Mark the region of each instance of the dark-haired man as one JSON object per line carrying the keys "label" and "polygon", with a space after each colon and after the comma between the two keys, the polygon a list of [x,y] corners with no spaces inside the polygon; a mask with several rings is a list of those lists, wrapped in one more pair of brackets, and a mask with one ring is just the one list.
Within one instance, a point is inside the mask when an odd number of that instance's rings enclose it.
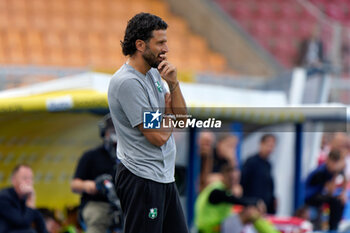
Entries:
{"label": "dark-haired man", "polygon": [[82,217],[86,226],[86,233],[106,233],[112,226],[113,222],[113,218],[111,206],[108,200],[107,196],[97,190],[95,179],[101,175],[107,174],[113,177],[115,176],[116,164],[115,149],[116,139],[114,126],[109,113],[99,123],[100,135],[103,140],[103,144],[84,153],[79,160],[71,185],[72,191],[81,195],[81,203],[80,207],[82,211]]}
{"label": "dark-haired man", "polygon": [[[117,192],[125,217],[125,232],[132,233],[184,233],[188,232],[174,179],[174,174],[176,150],[175,143],[172,133],[172,129],[146,129],[143,124],[143,117],[146,110],[152,112],[153,116],[152,121],[156,120],[158,127],[163,120],[168,126],[174,119],[174,114],[186,115],[186,105],[179,86],[176,68],[167,59],[168,50],[166,29],[168,25],[159,17],[148,13],[139,13],[128,22],[122,44],[123,54],[130,59],[115,74],[110,83],[108,93],[109,107],[116,131],[118,143],[117,148],[117,155],[121,162],[118,166],[116,186]],[[162,78],[167,82],[170,92],[168,93],[163,83]]]}
{"label": "dark-haired man", "polygon": [[329,223],[329,230],[336,230],[340,221],[342,217],[344,207],[347,198],[346,193],[346,188],[344,187],[341,193],[337,195],[334,194],[336,188],[335,181],[336,177],[342,172],[345,166],[345,161],[339,150],[332,150],[329,154],[325,164],[322,164],[309,174],[306,180],[306,191],[305,200],[306,204],[311,206],[320,207],[324,203],[328,203],[330,208]]}
{"label": "dark-haired man", "polygon": [[12,172],[11,179],[12,187],[4,189],[0,191],[0,233],[47,233],[44,220],[39,211],[35,209],[35,199],[33,173],[32,169],[28,165],[20,164],[15,167]]}
{"label": "dark-haired man", "polygon": [[271,172],[271,165],[268,159],[270,155],[273,151],[276,143],[276,139],[274,135],[270,134],[266,134],[261,137],[260,142],[259,152],[255,155],[247,159],[243,166],[242,171],[241,183],[243,188],[243,192],[245,197],[253,197],[261,199],[265,202],[267,209],[267,213],[272,214],[276,213],[276,201],[274,193],[274,181]]}

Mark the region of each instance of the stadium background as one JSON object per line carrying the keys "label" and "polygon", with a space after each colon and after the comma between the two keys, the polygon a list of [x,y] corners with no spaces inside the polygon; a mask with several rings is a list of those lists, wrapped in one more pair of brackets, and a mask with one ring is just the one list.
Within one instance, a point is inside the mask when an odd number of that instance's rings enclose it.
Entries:
{"label": "stadium background", "polygon": [[[148,12],[160,15],[168,24],[169,60],[178,66],[180,80],[185,87],[185,96],[190,105],[196,107],[217,106],[284,107],[290,104],[323,104],[335,102],[344,107],[350,103],[349,62],[345,49],[350,43],[350,0],[284,0],[127,0],[0,0],[0,188],[9,185],[10,172],[16,163],[25,162],[34,167],[38,206],[59,209],[78,204],[79,197],[71,193],[69,183],[77,161],[83,151],[99,143],[97,122],[107,109],[105,91],[107,79],[126,61],[121,52],[120,45],[127,20],[138,12]],[[327,60],[327,69],[322,76],[306,77],[305,70],[296,67],[295,63],[301,41],[309,36],[316,24],[320,27]],[[195,195],[196,170],[198,163],[195,156],[194,133],[184,136],[176,136],[184,147],[179,149],[177,165],[184,187],[184,205],[191,224],[191,204]],[[294,162],[295,149],[295,119],[290,119],[292,129],[283,129],[290,134],[283,141],[294,151],[285,154],[286,159],[276,162],[279,171],[284,171],[289,161]],[[284,197],[280,215],[291,215],[295,201],[295,195],[280,192]],[[289,168],[290,172],[280,176],[278,183],[293,186],[296,178],[292,174],[296,168]],[[314,155],[303,156],[304,161],[312,161],[306,165],[302,164],[300,179],[316,164]],[[231,120],[233,130],[241,137],[245,137],[240,120],[246,116],[242,113],[240,117]],[[240,153],[242,160],[249,151],[244,150],[252,139],[248,139],[240,144]],[[316,132],[310,136],[314,148],[320,141],[320,132]],[[311,148],[303,148],[313,154],[317,153]],[[263,114],[251,113],[258,118]]]}

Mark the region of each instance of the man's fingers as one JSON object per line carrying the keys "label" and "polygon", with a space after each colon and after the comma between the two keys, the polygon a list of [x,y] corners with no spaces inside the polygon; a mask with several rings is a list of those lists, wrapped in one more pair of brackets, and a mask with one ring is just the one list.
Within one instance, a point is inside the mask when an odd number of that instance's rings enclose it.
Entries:
{"label": "man's fingers", "polygon": [[171,68],[169,66],[165,66],[161,72],[162,73],[160,73],[162,77],[165,77],[167,73],[167,71]]}
{"label": "man's fingers", "polygon": [[164,60],[161,62],[160,63],[158,66],[158,70],[161,71],[164,67],[165,66],[169,63],[165,60]]}
{"label": "man's fingers", "polygon": [[164,60],[162,61],[166,61],[167,59],[167,58],[166,54],[162,54],[158,56],[162,59]]}
{"label": "man's fingers", "polygon": [[175,70],[174,67],[168,67],[164,72],[164,76],[166,76],[172,72],[176,71]]}
{"label": "man's fingers", "polygon": [[176,69],[175,67],[169,64],[167,64],[161,71],[160,73],[162,77],[165,77],[170,74],[170,73],[175,71]]}

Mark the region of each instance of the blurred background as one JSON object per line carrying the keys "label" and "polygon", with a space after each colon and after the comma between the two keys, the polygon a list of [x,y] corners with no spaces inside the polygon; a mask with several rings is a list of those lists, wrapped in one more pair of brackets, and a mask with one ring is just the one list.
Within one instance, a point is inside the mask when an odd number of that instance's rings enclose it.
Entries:
{"label": "blurred background", "polygon": [[[350,103],[350,0],[137,0],[0,0],[0,188],[10,186],[10,174],[16,164],[25,162],[34,169],[37,207],[47,208],[54,212],[58,221],[64,222],[66,210],[79,205],[79,196],[72,193],[69,186],[78,160],[84,151],[100,143],[97,124],[104,114],[108,113],[107,90],[110,77],[126,60],[121,51],[120,42],[123,38],[127,21],[138,12],[148,12],[158,15],[168,23],[169,60],[177,66],[182,89],[189,107],[214,107],[210,113],[203,111],[193,111],[195,117],[208,117],[213,112],[226,116],[225,126],[238,140],[233,155],[241,165],[252,153],[258,150],[258,139],[263,132],[271,132],[277,137],[277,146],[271,157],[276,195],[279,201],[276,217],[290,217],[302,205],[305,177],[319,165],[319,156],[327,144],[337,132],[342,131],[346,138],[344,146],[350,152],[347,128],[347,107]],[[193,230],[194,204],[197,195],[200,158],[198,154],[198,131],[175,132],[178,150],[176,172],[178,185],[189,225]],[[292,113],[274,112],[270,115],[260,110],[266,107],[287,107],[292,106],[321,107],[319,111],[308,113],[297,119]],[[242,108],[234,113],[224,113],[220,107],[251,107],[249,111]],[[350,208],[345,207],[343,225],[347,224],[350,217]],[[334,107],[343,112],[343,117],[334,117]],[[341,128],[333,126],[340,122],[345,124]]]}

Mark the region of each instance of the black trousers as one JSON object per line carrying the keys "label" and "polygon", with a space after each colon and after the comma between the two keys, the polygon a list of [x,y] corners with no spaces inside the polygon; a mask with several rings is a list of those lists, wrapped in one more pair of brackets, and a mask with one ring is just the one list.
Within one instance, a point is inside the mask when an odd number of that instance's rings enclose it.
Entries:
{"label": "black trousers", "polygon": [[160,183],[139,177],[130,172],[124,165],[120,163],[117,168],[116,185],[116,192],[120,200],[125,219],[124,226],[124,233],[189,233],[186,223],[175,182],[167,184]]}
{"label": "black trousers", "polygon": [[306,200],[306,204],[307,204],[311,206],[319,207],[324,203],[328,203],[329,205],[330,210],[329,219],[329,230],[336,230],[340,221],[342,217],[344,208],[344,204],[341,201],[341,200],[336,197],[325,195],[318,194]]}

